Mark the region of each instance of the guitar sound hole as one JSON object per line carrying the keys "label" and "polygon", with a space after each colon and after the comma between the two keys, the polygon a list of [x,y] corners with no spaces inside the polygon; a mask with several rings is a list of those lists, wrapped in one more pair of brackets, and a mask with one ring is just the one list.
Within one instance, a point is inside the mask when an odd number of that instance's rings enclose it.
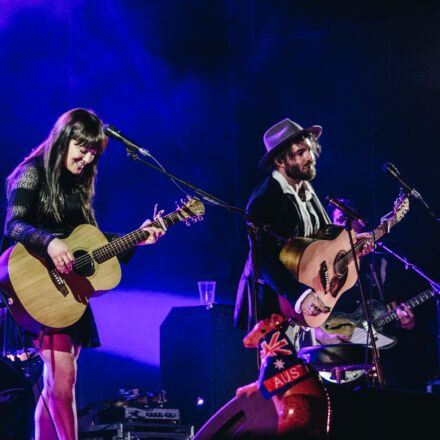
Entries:
{"label": "guitar sound hole", "polygon": [[74,268],[75,272],[79,275],[87,277],[93,275],[95,272],[95,264],[93,258],[89,255],[87,251],[83,250],[78,250],[73,253],[75,259]]}
{"label": "guitar sound hole", "polygon": [[347,252],[340,250],[336,256],[334,263],[334,275],[338,277],[338,278],[342,278],[346,276],[347,272],[347,262],[341,262],[341,260],[348,254],[346,253]]}
{"label": "guitar sound hole", "polygon": [[346,280],[348,273],[348,266],[346,260],[340,261],[346,256],[346,252],[341,250],[336,256],[333,266],[334,274],[331,279],[330,284],[330,290],[329,288],[330,294],[334,297],[336,297],[338,293],[344,284]]}

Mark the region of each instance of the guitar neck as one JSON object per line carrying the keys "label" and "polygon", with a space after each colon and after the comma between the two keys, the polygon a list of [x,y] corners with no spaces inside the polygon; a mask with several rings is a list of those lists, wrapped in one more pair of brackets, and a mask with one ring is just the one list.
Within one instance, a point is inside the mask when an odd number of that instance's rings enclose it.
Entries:
{"label": "guitar neck", "polygon": [[[384,235],[389,232],[392,227],[398,222],[395,218],[385,221],[371,232],[371,238],[364,238],[358,241],[355,245],[356,254],[358,257],[361,253],[363,247],[366,243],[372,239],[374,243],[375,242]],[[348,262],[351,262],[353,259],[353,253],[348,253],[347,256]]]}
{"label": "guitar neck", "polygon": [[395,217],[393,218],[385,221],[372,231],[372,236],[374,241],[376,241],[382,237],[384,235],[389,232],[392,227],[397,223],[397,219]]}
{"label": "guitar neck", "polygon": [[[95,261],[102,263],[113,257],[118,255],[144,241],[150,236],[149,232],[140,228],[109,242],[105,245],[94,250],[92,254]],[[176,211],[163,217],[162,220],[167,228],[172,225],[182,220]],[[161,228],[162,224],[158,219],[149,225],[149,226]]]}
{"label": "guitar neck", "polygon": [[[416,296],[409,300],[403,303],[411,309],[423,303],[429,299],[434,297],[435,293],[433,290],[427,289]],[[392,321],[399,319],[396,310],[398,309],[396,308],[393,309],[381,317],[377,319],[373,322],[373,327],[380,328]]]}
{"label": "guitar neck", "polygon": [[[366,243],[372,240],[374,243],[384,235],[390,231],[392,227],[396,225],[401,219],[406,212],[408,208],[408,199],[406,198],[399,202],[400,208],[395,212],[389,212],[386,216],[382,218],[382,223],[371,232],[371,237],[362,239],[357,242],[355,246],[356,251],[356,255],[360,255],[363,247]],[[351,255],[348,259],[352,260],[353,256]]]}

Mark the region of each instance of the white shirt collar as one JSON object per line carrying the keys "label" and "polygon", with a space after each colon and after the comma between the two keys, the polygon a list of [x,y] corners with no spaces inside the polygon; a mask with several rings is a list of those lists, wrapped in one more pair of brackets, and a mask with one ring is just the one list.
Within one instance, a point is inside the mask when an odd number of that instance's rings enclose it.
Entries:
{"label": "white shirt collar", "polygon": [[279,182],[279,183],[284,194],[292,194],[298,197],[298,192],[302,185],[304,187],[304,191],[306,199],[305,201],[309,201],[312,197],[312,192],[311,187],[307,181],[301,181],[293,187],[282,174],[277,170],[272,170],[272,177]]}
{"label": "white shirt collar", "polygon": [[[320,223],[319,218],[315,209],[311,203],[307,203],[312,199],[314,191],[312,187],[307,181],[303,181],[296,185],[296,188],[289,184],[287,180],[278,170],[274,170],[272,173],[273,178],[278,181],[284,194],[290,194],[294,197],[301,216],[304,228],[303,232],[305,237],[311,237],[318,232]],[[300,197],[297,191],[301,186],[302,183],[305,195],[305,200],[303,201]],[[312,219],[313,216],[314,222]]]}

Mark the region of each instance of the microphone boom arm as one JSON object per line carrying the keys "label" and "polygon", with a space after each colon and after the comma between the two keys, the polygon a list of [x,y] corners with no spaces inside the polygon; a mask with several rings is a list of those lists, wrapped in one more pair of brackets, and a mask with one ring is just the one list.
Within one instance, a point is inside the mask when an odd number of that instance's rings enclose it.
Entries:
{"label": "microphone boom arm", "polygon": [[239,213],[245,217],[246,213],[243,209],[230,205],[219,198],[172,174],[162,167],[157,166],[141,158],[138,154],[151,158],[157,162],[153,155],[147,150],[141,147],[129,139],[113,126],[105,123],[104,128],[104,133],[108,136],[124,144],[127,148],[128,157],[141,162],[168,177],[173,181],[176,181],[191,189],[207,202],[213,205],[220,206],[230,211]]}
{"label": "microphone boom arm", "polygon": [[402,178],[396,166],[389,162],[383,164],[382,170],[385,172],[386,171],[398,181],[403,189],[407,195],[412,197],[420,202],[427,210],[432,217],[438,222],[440,221],[440,218],[433,212],[417,190],[408,185]]}

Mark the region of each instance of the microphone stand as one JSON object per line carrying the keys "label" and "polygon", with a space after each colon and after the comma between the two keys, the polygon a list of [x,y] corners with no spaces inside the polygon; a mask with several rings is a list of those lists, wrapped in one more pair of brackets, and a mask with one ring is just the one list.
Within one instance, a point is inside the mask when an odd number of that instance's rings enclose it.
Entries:
{"label": "microphone stand", "polygon": [[440,284],[431,279],[419,268],[414,264],[409,262],[406,258],[401,256],[381,242],[379,241],[375,243],[388,253],[400,261],[404,264],[406,270],[410,268],[411,269],[418,274],[428,282],[432,287],[432,288],[438,292],[440,291]]}
{"label": "microphone stand", "polygon": [[[247,324],[247,332],[250,332],[253,327],[259,320],[259,312],[257,303],[258,287],[258,279],[259,267],[257,255],[257,247],[260,236],[260,228],[253,223],[249,218],[247,224],[248,236],[250,252],[249,252],[252,268],[251,283],[252,283],[249,308],[251,311],[251,319],[249,319],[249,311],[248,309]],[[259,350],[256,350],[256,367],[258,372],[260,370],[261,362]]]}
{"label": "microphone stand", "polygon": [[368,337],[371,341],[373,358],[373,362],[378,380],[379,388],[384,388],[384,381],[382,369],[380,362],[380,355],[376,343],[373,330],[372,321],[361,278],[359,264],[353,239],[351,232],[352,232],[352,222],[353,220],[349,214],[345,211],[345,228],[348,232],[353,259],[359,283],[359,289],[367,324],[367,328],[368,336],[366,346],[368,350]]}

